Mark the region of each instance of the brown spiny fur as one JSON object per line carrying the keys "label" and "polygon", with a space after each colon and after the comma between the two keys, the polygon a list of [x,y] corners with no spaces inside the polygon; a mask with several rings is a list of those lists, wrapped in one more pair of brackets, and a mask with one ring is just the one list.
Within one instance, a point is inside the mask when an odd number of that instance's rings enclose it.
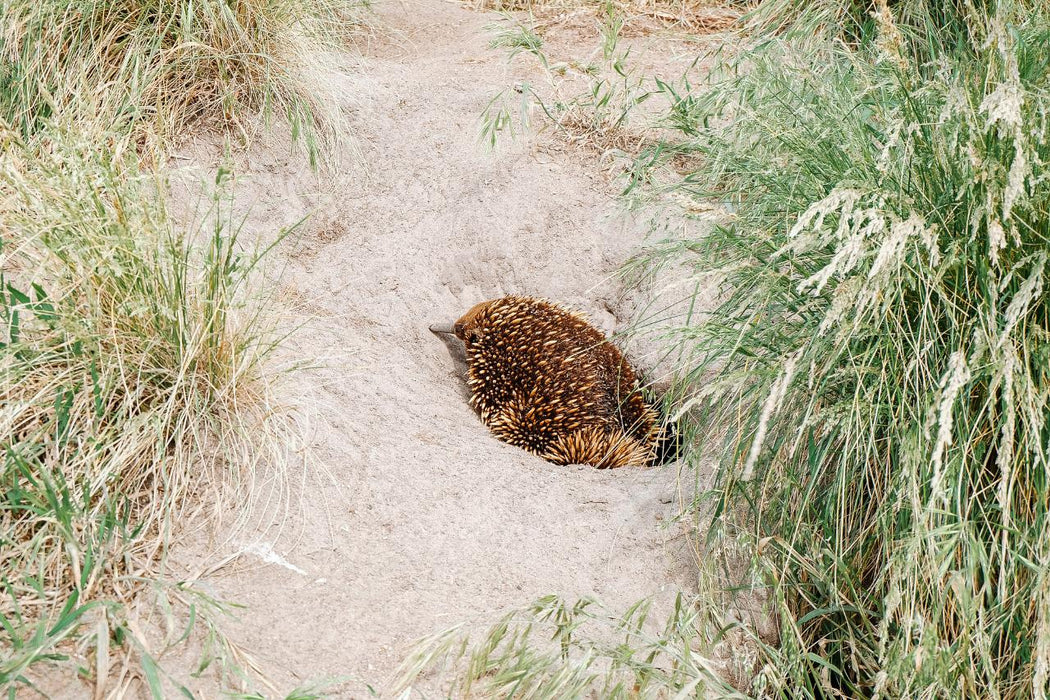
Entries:
{"label": "brown spiny fur", "polygon": [[549,302],[527,297],[509,296],[476,305],[454,324],[455,334],[465,343],[472,408],[499,439],[527,450],[557,464],[588,464],[605,468],[648,465],[654,460],[659,430],[659,415],[642,397],[635,374],[619,350],[581,316]]}

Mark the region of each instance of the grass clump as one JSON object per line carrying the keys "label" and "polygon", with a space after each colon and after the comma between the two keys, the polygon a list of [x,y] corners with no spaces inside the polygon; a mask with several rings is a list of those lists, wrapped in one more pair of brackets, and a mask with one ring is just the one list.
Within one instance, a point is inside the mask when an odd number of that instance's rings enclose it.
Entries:
{"label": "grass clump", "polygon": [[[200,669],[219,665],[222,684],[238,662],[214,621],[226,608],[190,587],[164,581],[160,568],[173,525],[218,500],[201,494],[247,475],[256,459],[282,457],[262,367],[274,343],[256,311],[250,279],[259,257],[239,249],[236,224],[224,213],[219,193],[206,215],[207,229],[182,228],[167,213],[164,177],[155,169],[167,146],[191,124],[245,136],[275,115],[287,118],[314,162],[333,153],[345,132],[333,50],[361,24],[359,0],[85,0],[0,3],[0,241],[0,689],[12,694],[41,678],[38,663],[73,658],[81,677],[102,691],[124,692],[137,675],[155,698],[164,694],[159,656],[188,637],[195,622],[207,635]],[[132,610],[153,612],[142,593],[149,589],[171,632],[175,629],[172,602],[185,605],[190,627],[158,646]],[[139,658],[114,676],[110,656],[118,651]],[[221,193],[228,174],[220,170],[215,191]]]}
{"label": "grass clump", "polygon": [[605,2],[597,19],[601,42],[600,49],[585,63],[574,60],[556,62],[548,56],[535,22],[524,22],[505,14],[502,22],[488,27],[493,36],[490,48],[506,50],[508,61],[523,53],[538,61],[545,83],[541,89],[525,81],[499,93],[489,102],[480,119],[480,139],[494,148],[501,136],[515,136],[517,130],[526,131],[534,125],[533,114],[543,115],[537,126],[552,126],[559,137],[602,154],[637,153],[645,136],[631,128],[631,117],[652,94],[645,81],[631,66],[631,50],[621,48],[621,34],[626,20],[615,4]]}
{"label": "grass clump", "polygon": [[[1046,282],[1050,219],[1048,112],[1050,16],[1042,9],[1005,1],[938,6],[952,21],[946,26],[926,3],[875,3],[870,32],[853,44],[836,36],[766,34],[719,70],[706,89],[665,88],[671,103],[664,122],[673,134],[635,165],[640,181],[678,199],[721,202],[730,215],[702,238],[667,242],[649,258],[683,261],[698,279],[716,281],[718,303],[703,320],[678,329],[671,341],[691,358],[681,382],[724,449],[711,537],[743,527],[755,546],[755,571],[765,583],[781,623],[780,643],[765,648],[766,663],[751,689],[760,694],[811,697],[1042,697],[1050,688],[1050,425],[1050,309]],[[685,173],[669,166],[673,161],[702,164]]]}
{"label": "grass clump", "polygon": [[0,115],[27,139],[53,119],[71,124],[102,120],[108,130],[116,124],[133,130],[139,141],[158,135],[164,141],[182,132],[188,124],[204,120],[238,134],[248,134],[255,113],[287,116],[297,134],[304,136],[312,159],[324,150],[325,142],[338,138],[343,131],[336,98],[324,52],[341,44],[359,24],[363,0],[171,0],[89,0],[71,3],[66,0],[42,0],[38,2],[5,2],[0,8]]}
{"label": "grass clump", "polygon": [[252,442],[253,413],[260,404],[260,369],[270,347],[244,292],[257,257],[238,252],[236,230],[220,216],[210,231],[182,232],[167,215],[162,184],[152,172],[139,170],[131,151],[121,156],[97,151],[96,141],[52,131],[48,140],[30,145],[13,129],[0,130],[5,157],[0,172],[0,424],[0,690],[29,682],[26,669],[38,661],[62,657],[58,644],[77,632],[92,607],[105,607],[118,641],[132,635],[120,622],[119,604],[131,602],[154,573],[172,524],[188,515],[188,495],[224,481],[223,454],[238,462]]}

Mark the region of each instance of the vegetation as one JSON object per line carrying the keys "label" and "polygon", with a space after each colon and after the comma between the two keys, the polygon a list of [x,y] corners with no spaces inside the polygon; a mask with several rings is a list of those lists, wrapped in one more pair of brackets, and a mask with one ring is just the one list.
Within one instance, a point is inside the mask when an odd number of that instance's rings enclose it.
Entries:
{"label": "vegetation", "polygon": [[620,615],[612,614],[595,600],[587,598],[572,602],[550,595],[499,620],[476,641],[457,626],[422,642],[418,652],[402,665],[394,692],[404,691],[426,669],[447,664],[452,680],[449,697],[510,697],[555,698],[582,697],[591,694],[604,698],[661,697],[676,690],[684,698],[703,691],[716,692],[729,699],[746,697],[718,679],[718,665],[704,655],[701,614],[685,599],[679,596],[672,614],[660,629],[651,630],[650,604],[644,600]]}
{"label": "vegetation", "polygon": [[[754,689],[793,695],[1025,697],[1045,695],[1050,667],[1048,578],[1047,400],[1050,326],[1045,285],[1050,208],[1046,187],[1049,67],[1040,47],[1050,35],[1050,19],[1042,9],[1006,3],[943,5],[947,23],[919,2],[877,3],[874,25],[861,43],[842,42],[833,36],[759,41],[743,60],[724,65],[706,92],[665,89],[672,100],[666,123],[680,136],[652,148],[637,171],[661,191],[724,203],[733,215],[699,240],[669,242],[653,255],[688,261],[698,277],[718,280],[719,302],[703,322],[679,329],[675,341],[693,358],[683,383],[692,389],[701,422],[725,431],[713,533],[733,524],[753,533],[757,567],[781,620],[781,634]],[[680,176],[655,173],[676,154],[701,165]]]}
{"label": "vegetation", "polygon": [[157,0],[90,0],[73,4],[65,0],[42,0],[38,2],[6,2],[0,8],[0,116],[26,139],[54,120],[70,126],[102,119],[107,129],[130,129],[136,142],[167,140],[182,132],[188,124],[202,120],[240,136],[251,133],[256,114],[285,116],[305,142],[313,160],[344,133],[335,88],[327,78],[334,67],[325,63],[323,50],[339,45],[358,27],[365,0],[217,0],[161,2]]}
{"label": "vegetation", "polygon": [[202,248],[192,247],[166,214],[163,192],[152,174],[138,171],[133,153],[119,159],[97,153],[95,143],[68,135],[47,141],[47,149],[30,147],[11,131],[2,133],[7,157],[0,179],[0,237],[6,272],[2,275],[0,421],[4,452],[0,473],[0,569],[3,573],[0,613],[10,657],[0,660],[0,687],[18,681],[28,665],[53,653],[54,645],[73,632],[80,617],[103,600],[130,601],[168,538],[171,523],[183,513],[187,493],[222,478],[221,470],[204,468],[249,439],[249,413],[256,404],[255,381],[267,348],[255,317],[234,318],[255,259],[237,252],[236,234],[220,218]]}
{"label": "vegetation", "polygon": [[602,49],[586,65],[575,61],[551,61],[545,52],[537,22],[521,20],[511,15],[504,15],[502,22],[488,26],[493,36],[490,47],[506,49],[509,59],[525,53],[539,62],[545,80],[539,87],[523,82],[499,93],[490,101],[481,117],[481,140],[494,148],[500,136],[530,128],[532,112],[542,114],[560,137],[603,155],[610,154],[638,153],[640,138],[629,126],[636,108],[654,94],[645,81],[630,65],[630,50],[622,50],[620,39],[625,17],[612,3],[606,2],[597,17]]}
{"label": "vegetation", "polygon": [[157,578],[172,526],[210,501],[199,496],[246,475],[255,460],[278,449],[263,366],[274,341],[257,309],[251,278],[262,253],[244,252],[223,200],[228,173],[218,172],[213,203],[199,223],[174,221],[167,211],[165,176],[154,168],[166,145],[193,122],[248,135],[259,114],[286,116],[315,159],[344,129],[317,50],[344,38],[357,22],[357,0],[155,2],[148,0],[41,1],[0,4],[0,460],[0,692],[32,685],[34,664],[73,657],[95,660],[78,671],[101,691],[112,680],[110,656],[119,650],[139,658],[139,674],[155,697],[161,697],[163,673],[155,657],[191,630],[151,648],[128,610],[149,589],[170,618],[170,604],[182,601],[189,619],[206,627],[208,655],[201,667],[230,660],[213,620],[225,607],[198,592]]}
{"label": "vegetation", "polygon": [[660,26],[672,26],[697,31],[708,31],[725,29],[734,24],[748,7],[754,4],[751,0],[474,0],[472,4],[476,9],[504,12],[524,12],[544,16],[552,16],[588,10],[599,16],[607,14],[611,7],[618,15],[632,20],[644,18]]}
{"label": "vegetation", "polygon": [[[611,148],[631,140],[630,194],[721,211],[720,221],[697,238],[670,237],[647,250],[643,265],[683,265],[699,289],[716,288],[715,306],[666,330],[669,349],[682,359],[676,409],[706,441],[722,445],[717,485],[692,505],[710,519],[707,552],[745,547],[750,565],[731,585],[763,593],[778,624],[775,641],[682,598],[665,625],[655,631],[645,604],[615,616],[593,602],[547,598],[504,619],[474,642],[457,629],[435,638],[403,668],[403,685],[437,663],[452,663],[455,692],[560,697],[596,692],[609,697],[688,695],[823,697],[1042,697],[1050,690],[1050,308],[1048,304],[1050,11],[1026,0],[873,0],[769,0],[748,18],[743,50],[721,55],[706,80],[656,81],[638,77],[616,46],[622,25],[612,4],[603,3],[603,56],[610,70],[572,67],[589,86],[585,93],[541,104],[561,128]],[[338,120],[303,68],[305,41],[337,41],[352,6],[338,0],[174,3],[45,0],[2,5],[0,45],[0,368],[0,691],[29,684],[32,665],[68,654],[73,639],[94,649],[95,666],[81,673],[104,686],[110,644],[136,648],[151,692],[161,695],[161,671],[121,607],[150,583],[172,525],[196,493],[224,479],[252,450],[269,336],[252,310],[249,280],[259,256],[239,251],[235,226],[215,209],[208,229],[184,231],[165,212],[163,180],[139,159],[198,119],[246,132],[258,111],[285,113],[316,154],[318,140],[338,134]],[[747,634],[758,656],[751,673],[731,687],[713,657],[723,636]],[[554,85],[571,67],[546,61],[538,33],[523,25],[502,31],[497,45],[539,57]],[[635,105],[665,99],[658,132],[624,136]],[[509,126],[512,112],[498,99],[486,116],[486,139]]]}

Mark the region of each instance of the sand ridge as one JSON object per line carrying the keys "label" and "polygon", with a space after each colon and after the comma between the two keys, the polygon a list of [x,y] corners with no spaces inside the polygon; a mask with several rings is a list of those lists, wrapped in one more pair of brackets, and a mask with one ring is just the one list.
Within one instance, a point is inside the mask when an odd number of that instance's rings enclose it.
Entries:
{"label": "sand ridge", "polygon": [[[324,370],[296,374],[283,389],[313,407],[308,439],[321,471],[309,477],[309,495],[282,538],[273,541],[274,529],[244,532],[207,555],[222,557],[249,548],[235,563],[202,577],[200,587],[247,607],[227,630],[282,693],[308,680],[352,676],[381,689],[416,638],[462,622],[484,623],[543,594],[594,595],[615,609],[647,596],[669,598],[692,584],[686,538],[672,520],[676,468],[601,471],[586,467],[558,467],[494,440],[467,406],[465,388],[447,348],[428,331],[428,323],[452,321],[477,301],[511,293],[543,296],[577,307],[608,333],[630,321],[631,308],[614,273],[643,239],[646,227],[617,212],[616,191],[591,157],[517,142],[492,153],[479,146],[477,118],[489,100],[528,67],[508,65],[502,52],[488,49],[485,28],[494,18],[441,0],[411,0],[380,6],[381,21],[397,32],[374,39],[342,79],[362,166],[316,175],[275,136],[238,157],[237,205],[247,217],[242,236],[263,238],[309,214],[301,232],[281,243],[276,252],[284,268],[278,296],[313,319],[291,338],[288,355],[324,360]],[[222,150],[203,142],[189,145],[177,160],[184,179],[212,174]],[[206,553],[197,542],[174,547],[172,561],[192,561]],[[365,697],[364,685],[350,685],[345,697]]]}

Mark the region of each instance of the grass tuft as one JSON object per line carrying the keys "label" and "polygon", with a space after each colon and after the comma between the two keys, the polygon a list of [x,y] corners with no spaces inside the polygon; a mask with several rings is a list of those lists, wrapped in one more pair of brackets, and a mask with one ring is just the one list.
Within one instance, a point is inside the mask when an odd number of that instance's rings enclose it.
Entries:
{"label": "grass tuft", "polygon": [[[158,168],[168,147],[191,126],[210,127],[245,140],[275,117],[286,118],[313,163],[338,154],[346,132],[337,70],[344,67],[337,49],[359,27],[364,3],[357,0],[85,0],[0,3],[0,244],[0,690],[12,694],[49,675],[33,670],[41,663],[74,660],[81,678],[95,685],[95,695],[124,692],[135,675],[155,698],[171,683],[187,694],[159,663],[165,652],[186,640],[195,624],[206,636],[199,674],[211,665],[223,684],[239,671],[242,690],[251,685],[241,666],[258,676],[257,667],[223,637],[217,621],[227,609],[184,582],[176,585],[163,578],[163,557],[175,523],[191,522],[209,504],[219,511],[232,482],[252,489],[254,465],[266,458],[276,471],[271,498],[287,496],[281,467],[292,428],[273,408],[263,367],[275,344],[251,280],[262,253],[244,252],[223,194],[229,173],[219,170],[211,208],[199,228],[178,226],[166,211],[167,187]],[[167,635],[159,645],[138,612],[152,619],[161,611]],[[190,624],[179,636],[172,604],[184,608]],[[253,517],[250,497],[236,511],[238,525]],[[138,661],[116,669],[110,658],[117,651]]]}
{"label": "grass tuft", "polygon": [[643,78],[630,68],[630,48],[622,49],[620,41],[625,19],[614,3],[604,2],[598,20],[602,44],[600,61],[552,61],[546,53],[535,22],[526,22],[505,14],[501,22],[487,27],[493,36],[490,47],[505,49],[509,60],[526,53],[539,63],[545,83],[541,90],[528,83],[520,83],[496,95],[485,108],[480,121],[480,139],[494,148],[502,135],[514,136],[517,128],[524,132],[533,126],[533,113],[542,114],[541,126],[552,126],[561,138],[602,154],[638,153],[645,136],[631,128],[630,119],[637,108],[651,96],[652,92],[644,87]]}
{"label": "grass tuft", "polygon": [[314,159],[325,150],[321,147],[344,134],[332,78],[334,55],[324,53],[341,45],[359,25],[363,0],[213,0],[162,2],[154,0],[89,0],[72,4],[64,0],[42,0],[38,2],[6,2],[0,8],[0,116],[26,139],[54,120],[70,125],[102,120],[108,130],[117,125],[132,129],[139,143],[159,137],[163,143],[182,133],[189,124],[203,121],[242,137],[252,132],[255,114],[286,116]]}
{"label": "grass tuft", "polygon": [[698,607],[680,595],[662,627],[651,619],[650,601],[640,601],[621,614],[613,614],[592,598],[568,601],[557,596],[547,596],[506,615],[479,636],[468,633],[459,625],[420,642],[415,653],[400,666],[392,693],[406,691],[427,672],[437,672],[452,685],[446,690],[449,697],[505,697],[560,698],[578,697],[627,698],[692,697],[707,691],[728,698],[744,698],[719,679],[720,663],[707,657],[698,631],[703,625]]}
{"label": "grass tuft", "polygon": [[253,413],[261,404],[260,368],[270,349],[268,334],[244,293],[258,258],[239,251],[236,229],[220,216],[210,231],[184,232],[166,215],[164,184],[137,167],[134,153],[99,153],[93,139],[51,131],[48,140],[27,144],[14,129],[0,131],[6,156],[0,169],[0,420],[0,624],[0,689],[29,682],[25,672],[33,662],[55,658],[57,644],[77,630],[91,608],[131,601],[153,571],[174,523],[189,516],[190,495],[226,480],[224,454],[237,459],[252,443]]}

